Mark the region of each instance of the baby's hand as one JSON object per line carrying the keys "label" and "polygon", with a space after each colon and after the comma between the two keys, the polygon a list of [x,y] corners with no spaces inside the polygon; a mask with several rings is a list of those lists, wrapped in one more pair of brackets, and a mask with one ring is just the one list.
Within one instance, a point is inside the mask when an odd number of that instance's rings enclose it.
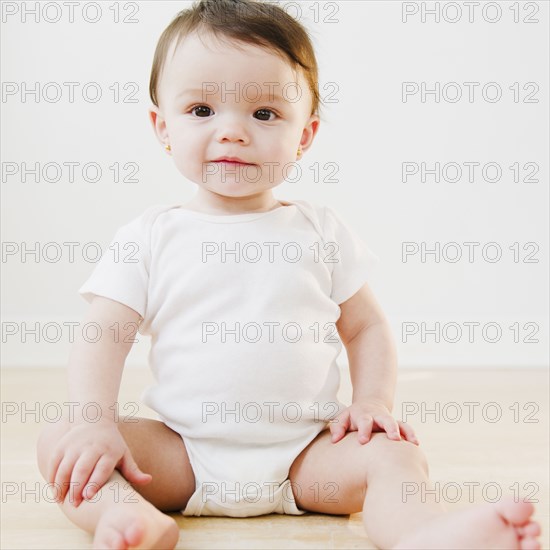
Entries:
{"label": "baby's hand", "polygon": [[146,484],[152,480],[152,476],[141,471],[134,460],[128,447],[115,422],[102,422],[97,424],[75,424],[59,441],[53,455],[49,471],[48,479],[49,483],[55,483],[57,502],[63,502],[70,488],[75,487],[71,491],[70,500],[76,508],[85,499],[90,500],[109,479],[115,468],[120,470],[121,474],[131,483]]}
{"label": "baby's hand", "polygon": [[358,431],[358,439],[361,444],[367,443],[370,439],[372,432],[385,431],[389,439],[401,440],[400,432],[408,442],[420,445],[412,428],[403,422],[395,420],[386,406],[378,403],[360,402],[356,402],[343,410],[340,414],[330,421],[329,425],[332,436],[332,443],[335,443],[342,439],[347,431]]}

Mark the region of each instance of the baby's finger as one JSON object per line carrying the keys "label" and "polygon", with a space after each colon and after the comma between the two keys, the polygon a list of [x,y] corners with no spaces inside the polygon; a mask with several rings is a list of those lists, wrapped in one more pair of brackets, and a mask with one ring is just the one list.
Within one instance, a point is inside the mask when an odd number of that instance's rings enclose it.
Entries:
{"label": "baby's finger", "polygon": [[139,467],[135,461],[129,449],[127,448],[122,458],[119,468],[120,471],[125,478],[132,483],[143,484],[150,482],[152,478],[151,474],[144,473]]}
{"label": "baby's finger", "polygon": [[399,427],[401,432],[407,441],[409,441],[419,446],[419,442],[417,437],[412,427],[409,425],[401,421],[398,421]]}
{"label": "baby's finger", "polygon": [[48,483],[53,484],[56,478],[58,469],[60,464],[64,457],[64,452],[62,448],[58,447],[54,451],[50,460],[48,468]]}
{"label": "baby's finger", "polygon": [[329,422],[329,427],[332,437],[332,443],[336,443],[338,441],[344,436],[346,432],[349,427],[349,412],[346,410],[335,418]]}
{"label": "baby's finger", "polygon": [[73,506],[77,507],[82,501],[82,492],[86,483],[88,480],[98,460],[97,453],[90,451],[81,455],[76,462],[72,471],[71,478],[72,490],[70,495]]}
{"label": "baby's finger", "polygon": [[84,488],[82,494],[84,500],[91,500],[109,479],[114,471],[115,469],[115,462],[107,455],[102,455],[97,462],[88,482]]}
{"label": "baby's finger", "polygon": [[373,417],[369,415],[365,415],[360,418],[357,422],[358,432],[358,439],[361,444],[367,443],[370,439],[372,431],[374,421]]}
{"label": "baby's finger", "polygon": [[69,456],[65,455],[58,468],[56,474],[54,485],[57,497],[56,500],[61,503],[64,502],[66,495],[69,490],[72,471],[77,458],[76,456]]}
{"label": "baby's finger", "polygon": [[388,438],[396,440],[400,440],[401,438],[398,425],[395,419],[390,415],[381,415],[377,417],[376,416],[376,420],[381,427],[386,431]]}

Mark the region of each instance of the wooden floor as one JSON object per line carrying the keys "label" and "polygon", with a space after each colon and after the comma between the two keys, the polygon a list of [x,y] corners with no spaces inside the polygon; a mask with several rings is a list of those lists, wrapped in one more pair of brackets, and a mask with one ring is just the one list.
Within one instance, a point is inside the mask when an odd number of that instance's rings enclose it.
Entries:
{"label": "wooden floor", "polygon": [[[542,547],[549,550],[549,441],[548,374],[540,370],[448,370],[402,370],[399,379],[395,417],[402,419],[402,402],[413,412],[406,420],[414,426],[430,463],[430,474],[433,481],[439,483],[441,497],[451,511],[469,505],[468,487],[473,487],[474,502],[479,503],[494,498],[498,487],[504,496],[516,494],[522,499],[538,500],[536,518],[543,526]],[[1,476],[2,482],[1,549],[91,549],[91,536],[73,525],[42,492],[43,482],[36,465],[35,444],[41,426],[31,413],[22,419],[23,401],[27,410],[37,406],[39,412],[55,413],[55,409],[45,404],[67,401],[64,370],[2,369],[2,426]],[[367,539],[360,514],[342,517],[314,514],[296,517],[273,514],[254,518],[192,518],[175,515],[181,530],[178,548],[262,548],[269,549],[314,548],[367,549],[374,548]],[[138,402],[141,391],[152,379],[148,370],[125,370],[119,402]],[[420,408],[434,409],[438,402],[440,410],[439,422],[432,415],[421,419]],[[339,398],[349,403],[350,390],[349,379],[344,378]],[[156,417],[141,404],[139,416]],[[463,497],[455,503],[457,486]],[[473,423],[468,418],[468,410],[474,410]],[[466,406],[468,402],[477,402],[480,406]],[[463,417],[455,422],[458,411]],[[502,417],[494,420],[500,410]]]}

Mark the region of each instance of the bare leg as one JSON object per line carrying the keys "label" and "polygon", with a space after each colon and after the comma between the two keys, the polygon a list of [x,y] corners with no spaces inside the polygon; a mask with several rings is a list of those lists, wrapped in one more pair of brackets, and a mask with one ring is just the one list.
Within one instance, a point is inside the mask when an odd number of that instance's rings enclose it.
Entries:
{"label": "bare leg", "polygon": [[431,489],[426,459],[420,448],[406,441],[390,441],[384,433],[375,433],[370,442],[364,445],[358,443],[357,432],[350,432],[336,444],[331,443],[330,432],[325,430],[297,457],[290,470],[289,477],[292,483],[297,506],[304,510],[332,514],[350,514],[363,511],[363,520],[369,537],[378,548],[421,549],[487,549],[491,548],[535,550],[540,547],[535,539],[540,532],[540,527],[529,519],[533,512],[533,507],[527,503],[503,502],[494,505],[476,506],[462,512],[448,513],[442,505],[434,500],[407,497],[407,489],[419,488]]}
{"label": "bare leg", "polygon": [[[159,421],[135,417],[136,422],[125,422],[126,418],[121,418],[118,426],[136,462],[143,471],[152,475],[152,482],[145,486],[133,486],[116,470],[100,491],[89,501],[84,501],[76,508],[70,492],[59,506],[71,521],[88,532],[94,534],[94,548],[124,549],[129,548],[174,548],[179,538],[179,530],[174,519],[161,512],[174,512],[184,509],[195,488],[194,475],[181,437]],[[39,468],[43,476],[47,478],[48,465],[54,443],[71,427],[64,421],[44,429],[39,439],[37,451]]]}

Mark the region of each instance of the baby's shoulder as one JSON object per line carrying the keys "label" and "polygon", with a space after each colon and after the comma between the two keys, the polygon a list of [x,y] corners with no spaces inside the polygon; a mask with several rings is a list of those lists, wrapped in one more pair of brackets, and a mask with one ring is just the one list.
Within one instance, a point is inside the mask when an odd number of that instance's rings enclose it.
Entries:
{"label": "baby's shoulder", "polygon": [[294,200],[293,203],[295,203],[301,211],[303,215],[307,217],[319,233],[323,235],[327,233],[331,228],[335,221],[339,220],[337,213],[330,207],[314,202],[302,200]]}
{"label": "baby's shoulder", "polygon": [[148,207],[138,215],[131,219],[126,225],[136,228],[146,229],[150,229],[160,216],[168,211],[179,207],[179,205],[157,204]]}
{"label": "baby's shoulder", "polygon": [[159,218],[165,213],[180,205],[157,204],[148,207],[139,214],[135,216],[121,226],[118,231],[120,233],[137,238],[144,242],[149,242],[153,227]]}
{"label": "baby's shoulder", "polygon": [[154,224],[158,217],[167,212],[173,209],[181,207],[177,204],[157,204],[147,207],[138,217],[143,225],[150,225]]}

